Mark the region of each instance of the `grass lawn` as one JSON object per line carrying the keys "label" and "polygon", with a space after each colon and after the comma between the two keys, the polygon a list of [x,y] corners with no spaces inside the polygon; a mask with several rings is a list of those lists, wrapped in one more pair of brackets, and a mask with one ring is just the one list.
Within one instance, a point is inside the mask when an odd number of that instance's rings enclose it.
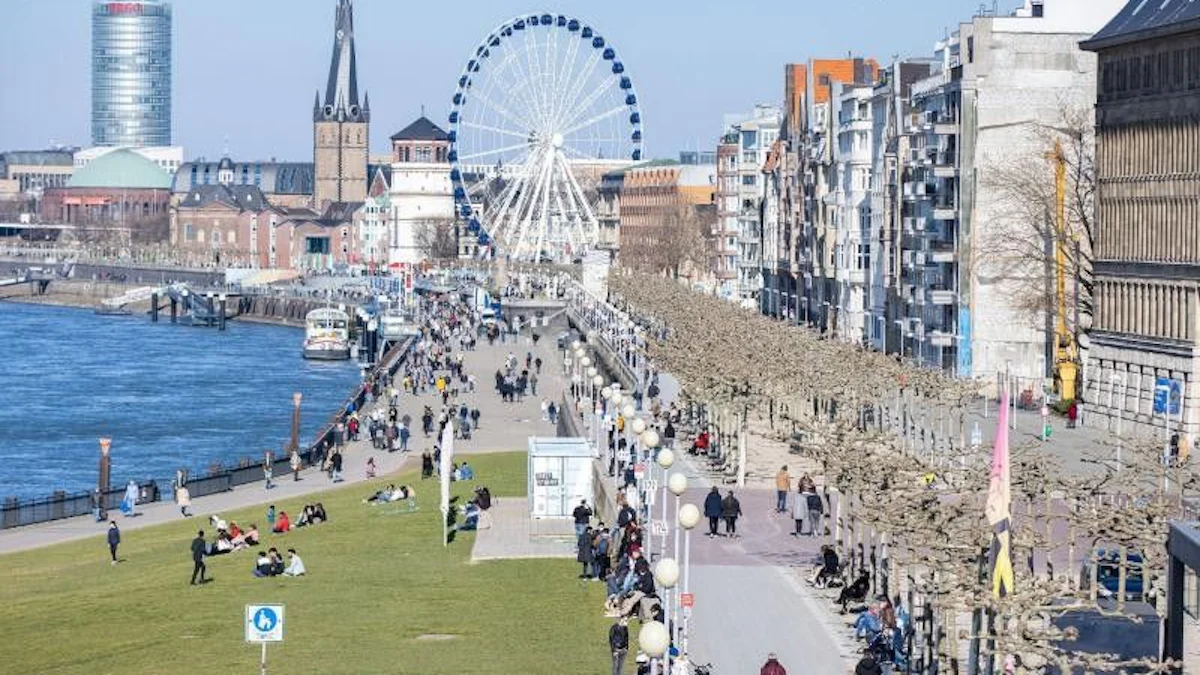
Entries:
{"label": "grass lawn", "polygon": [[[574,560],[548,560],[469,562],[474,533],[464,533],[446,549],[441,545],[437,485],[410,472],[305,498],[325,503],[331,522],[281,535],[266,534],[262,547],[297,548],[308,569],[307,578],[253,578],[254,552],[245,551],[207,559],[212,584],[188,586],[192,566],[189,545],[198,528],[212,536],[206,519],[195,518],[123,533],[120,555],[125,562],[111,566],[103,536],[0,557],[0,622],[3,645],[0,672],[13,673],[256,673],[260,647],[244,643],[243,616],[246,603],[286,604],[286,642],[269,647],[269,673],[534,674],[608,673],[607,620],[602,616],[603,585],[580,583]],[[499,498],[524,498],[526,482],[525,453],[471,456],[478,476]],[[384,514],[396,506],[370,507],[360,502],[378,484],[407,481],[417,487],[420,511],[408,514]],[[256,523],[265,529],[265,507],[221,514],[241,524]],[[290,515],[302,506],[300,499],[275,504]],[[454,493],[466,497],[475,483],[454,484]],[[418,639],[431,633],[457,636],[448,640]]]}

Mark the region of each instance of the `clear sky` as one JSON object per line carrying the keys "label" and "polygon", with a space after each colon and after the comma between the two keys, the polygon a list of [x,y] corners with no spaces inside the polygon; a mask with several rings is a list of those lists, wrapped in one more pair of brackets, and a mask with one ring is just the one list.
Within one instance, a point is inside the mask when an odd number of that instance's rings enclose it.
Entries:
{"label": "clear sky", "polygon": [[[783,97],[783,64],[812,57],[873,56],[886,63],[894,56],[930,56],[933,44],[978,10],[982,0],[558,0],[551,12],[577,16],[594,26],[618,51],[636,85],[645,122],[648,155],[674,157],[679,149],[714,148],[723,113],[747,110],[756,102],[779,103]],[[311,112],[314,93],[326,77],[333,37],[334,0],[174,0],[173,138],[190,156],[218,157],[226,146],[237,159],[311,159]],[[355,0],[355,24],[360,87],[371,94],[373,151],[386,151],[389,136],[418,116],[423,104],[430,118],[444,127],[458,75],[480,41],[501,21],[548,6],[523,0]],[[56,144],[90,145],[90,0],[0,0],[0,149],[31,149]],[[1001,11],[1020,5],[1020,0],[998,0]]]}

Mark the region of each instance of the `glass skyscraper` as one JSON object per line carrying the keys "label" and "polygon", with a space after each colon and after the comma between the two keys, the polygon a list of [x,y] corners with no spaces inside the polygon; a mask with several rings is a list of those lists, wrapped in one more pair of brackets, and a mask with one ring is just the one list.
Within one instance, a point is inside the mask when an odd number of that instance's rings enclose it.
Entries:
{"label": "glass skyscraper", "polygon": [[92,141],[95,146],[171,146],[171,81],[172,11],[170,3],[151,0],[117,2],[94,2],[92,13]]}

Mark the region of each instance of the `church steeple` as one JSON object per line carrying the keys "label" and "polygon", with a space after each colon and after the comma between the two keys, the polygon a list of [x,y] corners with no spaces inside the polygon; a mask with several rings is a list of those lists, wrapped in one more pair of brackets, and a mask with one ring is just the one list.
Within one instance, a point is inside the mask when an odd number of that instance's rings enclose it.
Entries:
{"label": "church steeple", "polygon": [[359,105],[356,62],[354,45],[352,0],[338,0],[336,12],[334,40],[330,66],[323,103],[314,113],[314,121],[327,120],[362,122],[368,121],[368,111]]}

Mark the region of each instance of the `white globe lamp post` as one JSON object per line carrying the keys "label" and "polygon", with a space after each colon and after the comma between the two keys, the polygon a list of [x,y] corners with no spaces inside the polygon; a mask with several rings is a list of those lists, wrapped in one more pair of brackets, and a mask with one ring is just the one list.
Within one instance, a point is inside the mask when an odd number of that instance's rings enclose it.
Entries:
{"label": "white globe lamp post", "polygon": [[638,642],[641,650],[652,659],[652,673],[657,672],[657,662],[668,650],[670,643],[670,639],[667,629],[661,622],[651,621],[643,624],[638,635]]}
{"label": "white globe lamp post", "polygon": [[[684,505],[678,510],[677,521],[678,526],[684,530],[684,558],[682,594],[686,595],[690,594],[689,578],[690,574],[690,543],[691,531],[701,522],[701,512],[696,505],[689,503]],[[681,653],[688,654],[688,645],[691,608],[684,608],[682,631],[682,638],[680,642]]]}

